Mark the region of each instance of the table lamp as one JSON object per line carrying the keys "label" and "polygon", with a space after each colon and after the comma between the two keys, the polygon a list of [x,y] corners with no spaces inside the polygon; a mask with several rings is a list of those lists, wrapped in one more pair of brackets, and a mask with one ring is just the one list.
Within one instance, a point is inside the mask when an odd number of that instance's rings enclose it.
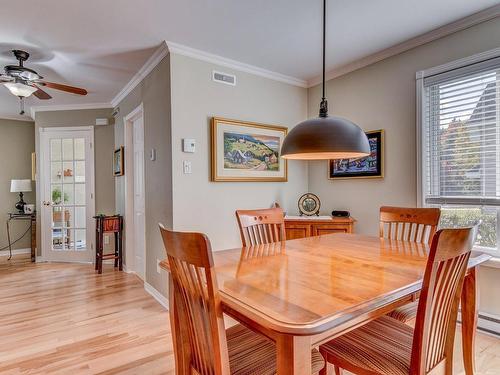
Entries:
{"label": "table lamp", "polygon": [[23,192],[31,192],[32,190],[31,180],[27,179],[22,179],[18,180],[14,179],[12,180],[11,181],[11,187],[10,191],[15,193],[19,193],[20,200],[16,203],[15,207],[20,213],[24,213],[24,205],[26,204],[23,199]]}

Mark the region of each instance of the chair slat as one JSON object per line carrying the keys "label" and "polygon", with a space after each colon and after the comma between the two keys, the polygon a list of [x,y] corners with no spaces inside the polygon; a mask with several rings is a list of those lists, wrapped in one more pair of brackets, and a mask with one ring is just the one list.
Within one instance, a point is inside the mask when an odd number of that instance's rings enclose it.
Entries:
{"label": "chair slat", "polygon": [[284,226],[284,214],[282,208],[274,208],[270,209],[250,210],[237,210],[236,214],[239,226],[243,246],[254,246],[281,241],[285,239]]}

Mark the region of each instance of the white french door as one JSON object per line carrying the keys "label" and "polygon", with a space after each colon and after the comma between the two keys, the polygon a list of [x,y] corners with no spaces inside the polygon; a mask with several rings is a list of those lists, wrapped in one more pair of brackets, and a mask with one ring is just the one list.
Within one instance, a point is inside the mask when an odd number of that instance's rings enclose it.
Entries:
{"label": "white french door", "polygon": [[133,167],[134,183],[134,242],[135,270],[141,279],[145,280],[145,244],[146,240],[145,235],[145,203],[144,180],[144,127],[142,114],[134,120],[132,125],[133,129],[133,147],[134,163]]}
{"label": "white french door", "polygon": [[41,153],[40,168],[41,197],[40,202],[41,218],[42,256],[45,260],[71,262],[89,262],[93,260],[95,225],[93,217],[95,213],[94,188],[94,162],[93,139],[94,132],[92,127],[76,128],[46,128],[40,129],[40,149]]}

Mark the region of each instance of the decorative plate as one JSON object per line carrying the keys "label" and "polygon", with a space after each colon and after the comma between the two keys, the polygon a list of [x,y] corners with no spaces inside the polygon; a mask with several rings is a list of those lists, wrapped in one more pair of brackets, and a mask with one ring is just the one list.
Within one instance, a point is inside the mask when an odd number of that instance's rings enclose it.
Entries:
{"label": "decorative plate", "polygon": [[306,193],[299,198],[298,205],[299,211],[301,216],[303,215],[310,216],[315,215],[319,215],[320,206],[320,202],[319,197],[312,193]]}

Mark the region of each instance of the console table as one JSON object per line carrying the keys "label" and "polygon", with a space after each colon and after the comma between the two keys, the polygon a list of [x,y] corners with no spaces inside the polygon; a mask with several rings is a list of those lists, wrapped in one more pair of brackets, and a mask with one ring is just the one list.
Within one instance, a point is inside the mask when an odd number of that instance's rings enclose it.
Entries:
{"label": "console table", "polygon": [[286,239],[289,240],[334,233],[353,233],[354,224],[356,220],[351,217],[312,216],[286,216],[284,220],[285,222]]}
{"label": "console table", "polygon": [[23,213],[8,213],[7,221],[6,222],[8,242],[9,256],[8,260],[12,259],[12,245],[10,233],[10,222],[14,220],[15,221],[22,220],[30,222],[31,240],[31,261],[35,263],[36,257],[36,213],[27,214]]}

